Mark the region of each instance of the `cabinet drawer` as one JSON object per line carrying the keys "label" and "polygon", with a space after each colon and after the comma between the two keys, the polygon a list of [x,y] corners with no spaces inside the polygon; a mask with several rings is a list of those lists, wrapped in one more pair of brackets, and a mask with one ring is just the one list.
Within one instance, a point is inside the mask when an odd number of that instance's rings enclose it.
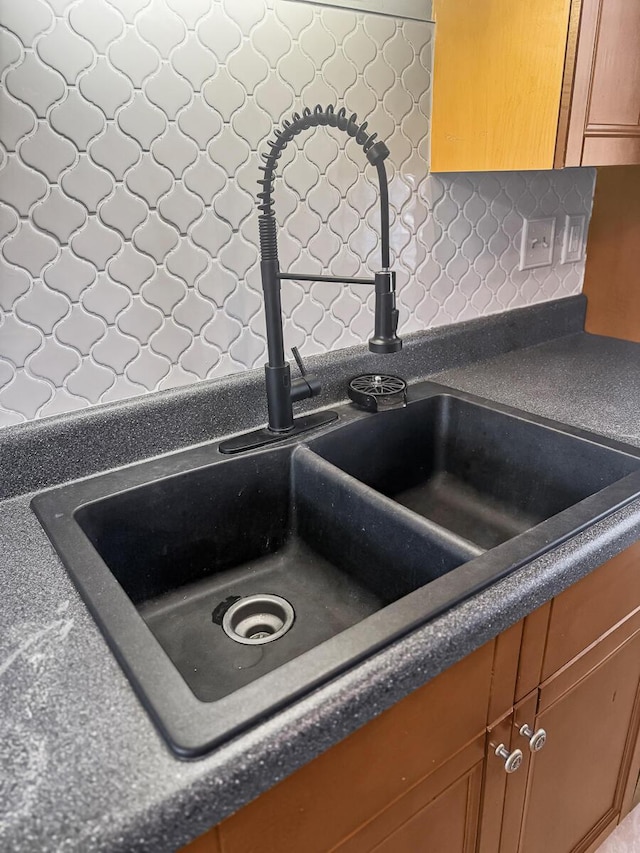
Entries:
{"label": "cabinet drawer", "polygon": [[640,607],[640,543],[636,543],[597,569],[554,599],[551,608],[547,641],[542,671],[542,681],[546,679],[586,649],[614,626]]}
{"label": "cabinet drawer", "polygon": [[344,840],[436,769],[454,754],[484,731],[487,716],[495,640],[461,661],[273,788],[219,826],[223,853],[262,853],[279,850],[303,850],[307,853],[325,853]]}

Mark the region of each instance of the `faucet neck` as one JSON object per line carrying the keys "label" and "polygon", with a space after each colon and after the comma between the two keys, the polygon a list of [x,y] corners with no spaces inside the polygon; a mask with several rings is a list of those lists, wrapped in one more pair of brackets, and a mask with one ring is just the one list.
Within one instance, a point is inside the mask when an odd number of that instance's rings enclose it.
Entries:
{"label": "faucet neck", "polygon": [[367,121],[359,125],[355,113],[348,119],[344,107],[335,112],[331,105],[325,111],[318,104],[313,111],[307,108],[300,114],[294,114],[292,121],[284,120],[282,129],[276,129],[274,139],[268,140],[269,151],[263,154],[262,177],[259,181],[259,226],[262,282],[264,295],[268,354],[268,361],[265,370],[270,431],[285,434],[294,428],[293,402],[313,396],[320,392],[320,385],[314,377],[305,377],[292,383],[289,364],[285,361],[280,287],[282,278],[296,278],[295,274],[282,274],[279,267],[277,233],[273,194],[276,166],[285,148],[301,131],[320,126],[336,127],[344,131],[362,147],[370,163],[376,166],[380,191],[381,259],[382,272],[376,274],[375,280],[351,279],[339,279],[332,277],[301,275],[306,280],[340,280],[348,283],[374,284],[376,292],[375,332],[368,345],[373,352],[396,353],[401,347],[401,341],[396,334],[398,315],[395,305],[395,274],[389,270],[390,262],[389,234],[390,224],[387,176],[384,161],[390,155],[387,146],[366,131]]}
{"label": "faucet neck", "polygon": [[290,121],[285,119],[281,129],[275,129],[274,138],[267,140],[269,151],[262,154],[263,164],[260,168],[263,174],[259,182],[259,228],[261,260],[278,260],[277,230],[273,198],[275,175],[277,165],[287,145],[301,132],[321,126],[335,127],[343,131],[361,146],[371,164],[376,166],[379,186],[381,230],[381,266],[383,270],[390,266],[388,181],[384,162],[390,153],[385,143],[377,139],[377,134],[367,132],[368,121],[358,125],[357,114],[352,114],[348,119],[344,106],[337,111],[330,105],[325,109],[318,105],[312,110],[306,107],[301,114],[295,113]]}

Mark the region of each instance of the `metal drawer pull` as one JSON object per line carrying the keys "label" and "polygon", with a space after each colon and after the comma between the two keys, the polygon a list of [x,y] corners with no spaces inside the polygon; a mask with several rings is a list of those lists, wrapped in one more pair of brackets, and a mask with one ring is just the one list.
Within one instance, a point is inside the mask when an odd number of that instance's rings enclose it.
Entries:
{"label": "metal drawer pull", "polygon": [[519,729],[519,734],[524,737],[529,739],[529,748],[531,752],[538,752],[545,746],[547,738],[547,734],[545,730],[541,728],[534,732],[532,728],[526,724],[523,724]]}
{"label": "metal drawer pull", "polygon": [[506,746],[501,743],[495,750],[495,754],[504,760],[504,766],[505,772],[509,774],[518,770],[522,763],[523,757],[523,753],[519,748],[510,753]]}

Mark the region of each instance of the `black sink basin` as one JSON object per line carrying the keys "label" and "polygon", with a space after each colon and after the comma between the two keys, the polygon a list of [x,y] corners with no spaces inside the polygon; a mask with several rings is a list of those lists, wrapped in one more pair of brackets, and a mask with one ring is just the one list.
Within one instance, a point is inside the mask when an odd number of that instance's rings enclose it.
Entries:
{"label": "black sink basin", "polygon": [[[82,506],[75,514],[76,520],[195,695],[205,703],[220,699],[326,640],[415,589],[477,555],[478,550],[437,529],[423,526],[419,534],[420,561],[403,556],[412,537],[388,537],[375,502],[358,500],[357,494],[346,494],[341,479],[328,477],[315,503],[306,491],[299,496],[300,467],[292,465],[292,448],[282,448],[210,465],[149,483]],[[293,607],[295,618],[291,628],[275,641],[244,643],[232,638],[221,628],[225,607],[244,597],[263,594],[281,596]],[[321,518],[324,504],[332,506],[330,517]],[[292,471],[299,473],[292,484]]]}
{"label": "black sink basin", "polygon": [[303,444],[290,443],[229,458],[208,444],[53,489],[33,498],[33,507],[141,699],[174,750],[183,757],[197,756],[480,590],[640,495],[640,460],[638,451],[426,383],[412,389],[406,409],[370,415],[344,405],[337,422]]}
{"label": "black sink basin", "polygon": [[421,400],[378,419],[368,419],[345,428],[338,443],[331,435],[312,442],[310,446],[327,460],[349,474],[406,507],[488,550],[587,498],[638,469],[637,458],[497,408],[479,404],[445,393]]}

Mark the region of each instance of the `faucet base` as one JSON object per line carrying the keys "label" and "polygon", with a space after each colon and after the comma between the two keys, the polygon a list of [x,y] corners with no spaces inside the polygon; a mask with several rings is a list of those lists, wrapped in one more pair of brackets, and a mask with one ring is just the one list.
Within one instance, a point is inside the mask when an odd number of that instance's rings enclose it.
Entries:
{"label": "faucet base", "polygon": [[265,427],[230,438],[220,443],[219,447],[220,453],[232,454],[254,449],[286,440],[297,435],[330,423],[338,418],[337,412],[326,411],[304,415],[294,419],[293,428],[285,432],[274,432]]}

